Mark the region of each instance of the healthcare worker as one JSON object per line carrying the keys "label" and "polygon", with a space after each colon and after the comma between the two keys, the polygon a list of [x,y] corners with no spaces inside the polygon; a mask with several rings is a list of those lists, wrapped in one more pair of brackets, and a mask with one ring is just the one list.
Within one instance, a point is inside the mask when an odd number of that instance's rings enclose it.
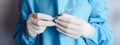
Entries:
{"label": "healthcare worker", "polygon": [[20,0],[20,15],[16,25],[16,28],[14,34],[14,39],[18,42],[23,45],[112,45],[113,37],[111,30],[109,28],[107,19],[108,10],[106,6],[106,1],[104,0]]}

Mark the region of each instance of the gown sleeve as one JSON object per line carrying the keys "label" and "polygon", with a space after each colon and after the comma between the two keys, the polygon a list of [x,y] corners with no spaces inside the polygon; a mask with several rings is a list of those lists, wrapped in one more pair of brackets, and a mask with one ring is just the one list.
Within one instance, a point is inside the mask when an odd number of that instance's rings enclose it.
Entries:
{"label": "gown sleeve", "polygon": [[30,12],[27,5],[27,0],[20,0],[20,8],[19,12],[20,10],[20,15],[18,20],[17,21],[14,33],[14,39],[19,43],[23,45],[34,45],[36,38],[37,37],[33,38],[27,35],[26,30],[26,20],[27,20],[30,13]]}
{"label": "gown sleeve", "polygon": [[112,45],[113,37],[112,31],[109,29],[108,22],[108,10],[106,5],[106,1],[104,0],[91,0],[92,11],[90,17],[89,15],[89,20],[88,21],[91,25],[95,27],[95,30],[93,35],[91,35],[89,39],[86,39],[87,44],[94,45]]}

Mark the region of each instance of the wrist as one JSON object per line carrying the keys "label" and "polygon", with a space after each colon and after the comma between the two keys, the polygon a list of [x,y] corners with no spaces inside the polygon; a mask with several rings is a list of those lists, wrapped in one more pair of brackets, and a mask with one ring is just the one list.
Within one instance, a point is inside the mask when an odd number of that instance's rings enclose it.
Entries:
{"label": "wrist", "polygon": [[27,35],[33,38],[34,38],[38,35],[37,34],[33,34],[33,33],[27,30],[26,31]]}
{"label": "wrist", "polygon": [[82,36],[86,38],[88,38],[92,36],[92,34],[93,36],[95,32],[95,28],[94,27],[90,27],[92,28],[84,31],[83,30],[83,35]]}

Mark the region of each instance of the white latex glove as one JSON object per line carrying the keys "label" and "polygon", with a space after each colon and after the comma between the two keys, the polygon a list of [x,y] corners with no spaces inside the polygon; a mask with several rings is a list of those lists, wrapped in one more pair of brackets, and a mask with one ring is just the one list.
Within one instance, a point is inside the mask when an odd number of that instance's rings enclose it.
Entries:
{"label": "white latex glove", "polygon": [[44,29],[45,30],[47,26],[54,26],[55,25],[53,21],[52,23],[53,18],[50,16],[46,14],[38,13],[33,13],[35,14],[30,14],[28,19],[27,22],[27,32],[29,36],[34,37],[38,34],[42,33],[43,31],[44,33]]}
{"label": "white latex glove", "polygon": [[93,34],[94,30],[94,27],[93,27],[88,23],[82,19],[80,18],[75,17],[67,14],[61,14],[63,15],[59,16],[55,19],[57,30],[67,36],[75,39],[79,38],[80,36],[87,37],[88,37]]}

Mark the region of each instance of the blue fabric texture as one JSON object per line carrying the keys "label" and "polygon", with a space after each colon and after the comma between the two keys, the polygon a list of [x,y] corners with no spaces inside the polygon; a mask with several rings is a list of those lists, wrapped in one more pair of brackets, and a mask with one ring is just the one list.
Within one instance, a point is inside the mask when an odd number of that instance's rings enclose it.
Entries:
{"label": "blue fabric texture", "polygon": [[[20,15],[18,21],[17,19],[16,27],[14,33],[14,39],[18,42],[23,45],[112,45],[113,37],[113,35],[110,29],[109,30],[108,19],[108,10],[106,6],[106,1],[104,0],[20,0],[20,6],[19,4],[20,8],[19,7],[20,11]],[[87,38],[83,37],[81,37],[78,39],[73,39],[64,35],[65,34],[62,34],[57,31],[55,26],[51,27],[47,27],[44,33],[38,35],[34,38],[31,37],[27,35],[26,30],[27,30],[26,27],[26,22],[28,18],[29,14],[34,13],[44,13],[49,15],[53,17],[55,17],[68,9],[70,8],[74,8],[75,9],[70,12],[66,12],[69,14],[83,19],[90,24],[95,27],[95,31],[94,35],[91,35],[91,36]]]}

